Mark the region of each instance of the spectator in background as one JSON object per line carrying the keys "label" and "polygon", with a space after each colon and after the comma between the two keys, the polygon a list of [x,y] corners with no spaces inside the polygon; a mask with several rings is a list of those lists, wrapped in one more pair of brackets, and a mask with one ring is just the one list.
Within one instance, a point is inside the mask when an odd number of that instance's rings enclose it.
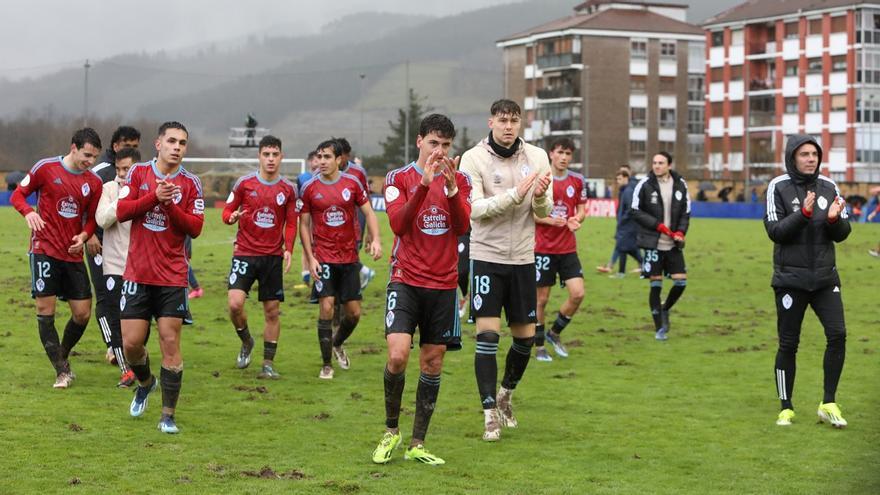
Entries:
{"label": "spectator in background", "polygon": [[753,187],[752,186],[751,193],[751,202],[753,203],[758,202],[759,198],[759,196],[757,192],[757,188]]}
{"label": "spectator in background", "polygon": [[729,196],[733,190],[733,186],[726,186],[720,190],[718,194],[718,198],[723,202],[729,202]]}
{"label": "spectator in background", "polygon": [[[596,267],[597,272],[602,273],[611,273],[613,266],[618,260],[619,254],[615,246],[612,251],[612,255],[608,263]],[[628,164],[620,165],[617,175],[617,182],[619,186],[618,193],[618,203],[620,200],[623,189],[620,185],[619,177],[621,172],[625,172],[628,178],[632,175],[631,167]],[[619,204],[618,206],[618,215],[619,213]]]}
{"label": "spectator in background", "polygon": [[629,173],[624,169],[620,169],[617,174],[616,179],[619,186],[619,203],[617,213],[617,228],[615,238],[616,242],[615,249],[615,256],[619,258],[619,266],[618,273],[610,277],[615,278],[624,278],[626,271],[627,256],[631,256],[638,261],[640,267],[642,263],[642,258],[637,244],[638,226],[633,219],[631,206],[634,186],[634,182],[630,181]]}

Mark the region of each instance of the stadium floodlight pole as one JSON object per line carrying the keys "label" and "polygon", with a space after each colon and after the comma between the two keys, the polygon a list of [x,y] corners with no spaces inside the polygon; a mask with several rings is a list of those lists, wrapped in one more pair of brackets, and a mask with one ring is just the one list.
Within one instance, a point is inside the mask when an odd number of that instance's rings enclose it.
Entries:
{"label": "stadium floodlight pole", "polygon": [[364,85],[366,74],[364,73],[359,73],[360,83],[360,139],[359,146],[361,150],[361,153],[363,153],[364,145]]}
{"label": "stadium floodlight pole", "polygon": [[83,127],[87,127],[88,111],[88,72],[91,66],[87,58],[83,66],[84,70],[84,90],[83,113]]}
{"label": "stadium floodlight pole", "polygon": [[410,135],[410,111],[411,103],[410,101],[411,95],[409,73],[409,60],[406,60],[405,67],[405,76],[406,96],[405,103],[404,150],[404,163],[409,164],[410,162],[410,141],[409,143]]}

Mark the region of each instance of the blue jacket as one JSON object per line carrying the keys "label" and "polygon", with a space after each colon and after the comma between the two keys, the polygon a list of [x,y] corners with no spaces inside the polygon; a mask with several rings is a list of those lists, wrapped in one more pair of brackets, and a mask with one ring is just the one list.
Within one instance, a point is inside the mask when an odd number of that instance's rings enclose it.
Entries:
{"label": "blue jacket", "polygon": [[616,249],[620,251],[632,251],[638,248],[637,243],[638,227],[633,218],[631,205],[635,183],[631,180],[628,184],[619,191],[619,203],[617,213],[617,228],[615,236],[616,244]]}

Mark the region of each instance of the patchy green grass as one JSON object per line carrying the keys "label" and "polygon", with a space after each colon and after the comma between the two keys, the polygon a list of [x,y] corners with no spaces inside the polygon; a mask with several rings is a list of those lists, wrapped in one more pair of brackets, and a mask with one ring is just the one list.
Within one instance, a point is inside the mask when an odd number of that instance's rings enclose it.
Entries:
{"label": "patchy green grass", "polygon": [[[859,225],[838,251],[849,333],[848,355],[838,397],[850,426],[842,432],[816,423],[815,409],[821,397],[823,334],[811,312],[804,325],[795,396],[797,423],[786,429],[773,425],[778,406],[772,372],[775,349],[775,315],[770,280],[772,247],[760,222],[694,219],[688,241],[689,286],[673,313],[670,341],[655,342],[647,306],[647,283],[631,275],[621,281],[594,274],[592,267],[606,261],[612,246],[613,220],[589,219],[579,234],[587,285],[587,300],[564,335],[572,351],[569,359],[544,364],[533,360],[514,400],[521,427],[504,431],[501,443],[482,443],[482,416],[472,368],[473,328],[465,328],[465,350],[447,355],[440,397],[428,437],[429,447],[449,463],[439,469],[403,461],[401,449],[389,466],[375,466],[368,458],[383,429],[383,282],[387,277],[387,264],[373,263],[379,274],[365,295],[363,320],[350,341],[351,371],[339,370],[331,383],[317,379],[320,363],[315,327],[317,308],[305,303],[306,290],[292,288],[298,277],[289,277],[277,362],[282,381],[256,381],[257,365],[241,372],[233,367],[239,344],[225,313],[225,282],[234,230],[221,224],[219,211],[209,209],[204,235],[195,241],[195,264],[207,296],[192,303],[196,324],[184,330],[183,351],[186,367],[177,417],[183,433],[170,437],[157,432],[158,393],[142,419],[128,417],[129,391],[116,389],[117,370],[103,362],[104,346],[92,322],[72,361],[79,377],[70,391],[52,390],[53,375],[39,342],[29,290],[25,222],[10,208],[0,209],[0,257],[7,268],[0,276],[0,299],[5,305],[0,345],[0,493],[401,493],[736,493],[798,494],[813,493],[880,493],[880,367],[880,312],[877,295],[880,262],[864,254],[880,240],[880,228]],[[405,441],[409,440],[418,365],[413,355],[401,423]],[[249,304],[252,330],[261,328],[263,318],[255,301]],[[58,312],[59,329],[69,314],[65,307]],[[552,307],[558,304],[563,293],[554,288]],[[159,356],[155,337],[150,343],[152,355]]]}

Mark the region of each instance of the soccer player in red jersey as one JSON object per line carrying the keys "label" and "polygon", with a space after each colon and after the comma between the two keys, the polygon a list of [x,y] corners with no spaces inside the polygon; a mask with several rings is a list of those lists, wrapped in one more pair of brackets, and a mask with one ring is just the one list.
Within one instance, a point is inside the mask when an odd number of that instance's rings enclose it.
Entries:
{"label": "soccer player in red jersey", "polygon": [[423,444],[439,391],[442,365],[445,351],[461,349],[461,337],[456,288],[458,283],[458,236],[466,233],[470,225],[470,180],[464,173],[457,171],[458,160],[447,157],[456,132],[453,124],[445,115],[433,114],[422,119],[416,141],[419,152],[417,161],[387,174],[385,185],[385,197],[389,219],[395,238],[391,261],[391,280],[387,289],[385,328],[388,358],[384,373],[386,417],[386,430],[372,457],[374,462],[383,464],[389,462],[393,449],[402,441],[398,425],[407,364],[416,327],[420,333],[419,346],[420,375],[416,395],[416,404],[412,438],[404,457],[433,465],[445,464],[444,460],[429,453]]}
{"label": "soccer player in red jersey", "polygon": [[[335,353],[341,367],[347,370],[350,364],[343,345],[358,323],[361,312],[361,294],[356,232],[358,225],[355,213],[358,208],[364,213],[371,241],[366,249],[375,261],[381,257],[378,221],[372,209],[367,192],[354,176],[340,172],[342,148],[337,141],[332,139],[322,142],[317,148],[320,173],[305,183],[300,193],[300,235],[319,302],[318,335],[323,363],[319,378],[332,379],[331,353]],[[334,336],[331,327],[334,303],[338,299],[343,306],[343,313],[339,329]]]}
{"label": "soccer player in red jersey", "polygon": [[[102,190],[102,180],[89,170],[100,153],[101,142],[97,133],[91,128],[83,128],[74,133],[68,153],[63,156],[44,159],[36,163],[11,196],[10,202],[25,219],[32,232],[30,244],[30,261],[32,280],[32,296],[35,300],[39,333],[45,351],[56,372],[55,388],[68,388],[74,377],[68,361],[70,352],[83,335],[91,314],[91,294],[89,279],[83,259],[83,246],[96,230],[95,213]],[[71,312],[60,343],[55,325],[56,298],[68,301]],[[26,198],[35,191],[38,195],[37,212],[27,204]]]}
{"label": "soccer player in red jersey", "polygon": [[582,267],[578,256],[575,235],[585,216],[585,206],[587,198],[587,190],[584,176],[568,170],[575,147],[569,138],[558,138],[552,142],[549,155],[553,177],[553,192],[554,204],[549,216],[542,218],[535,217],[535,259],[537,279],[537,320],[535,336],[536,358],[540,361],[552,361],[544,346],[545,336],[545,311],[551,288],[556,283],[557,273],[560,283],[568,290],[568,298],[561,306],[551,329],[546,335],[546,339],[552,344],[558,357],[568,357],[568,353],[560,338],[560,334],[569,323],[582,302],[584,295],[584,287]]}
{"label": "soccer player in red jersey", "polygon": [[[175,433],[179,431],[173,418],[182,382],[183,362],[180,350],[180,334],[183,321],[188,317],[187,276],[188,262],[183,244],[187,235],[194,238],[200,235],[204,220],[204,202],[200,180],[182,167],[181,162],[187,150],[188,132],[180,122],[166,122],[160,126],[155,144],[158,156],[150,162],[137,164],[130,171],[126,185],[120,190],[116,216],[119,222],[131,221],[130,242],[121,297],[121,321],[125,358],[139,381],[130,408],[130,415],[140,417],[146,409],[148,396],[161,382],[163,408],[158,428],[164,433]],[[153,317],[157,322],[162,360],[159,380],[152,374],[145,345]]]}
{"label": "soccer player in red jersey", "polygon": [[280,330],[280,304],[284,299],[282,262],[284,274],[290,270],[293,245],[296,236],[297,218],[296,206],[297,196],[295,185],[280,175],[279,168],[283,157],[281,140],[268,134],[258,143],[259,171],[240,178],[233,187],[222,213],[223,223],[230,225],[239,223],[228,281],[228,304],[232,323],[242,343],[236,366],[242,370],[250,364],[254,341],[250,334],[244,304],[253,282],[259,281],[258,300],[262,302],[265,320],[262,370],[256,377],[274,379],[281,378],[273,367]]}

